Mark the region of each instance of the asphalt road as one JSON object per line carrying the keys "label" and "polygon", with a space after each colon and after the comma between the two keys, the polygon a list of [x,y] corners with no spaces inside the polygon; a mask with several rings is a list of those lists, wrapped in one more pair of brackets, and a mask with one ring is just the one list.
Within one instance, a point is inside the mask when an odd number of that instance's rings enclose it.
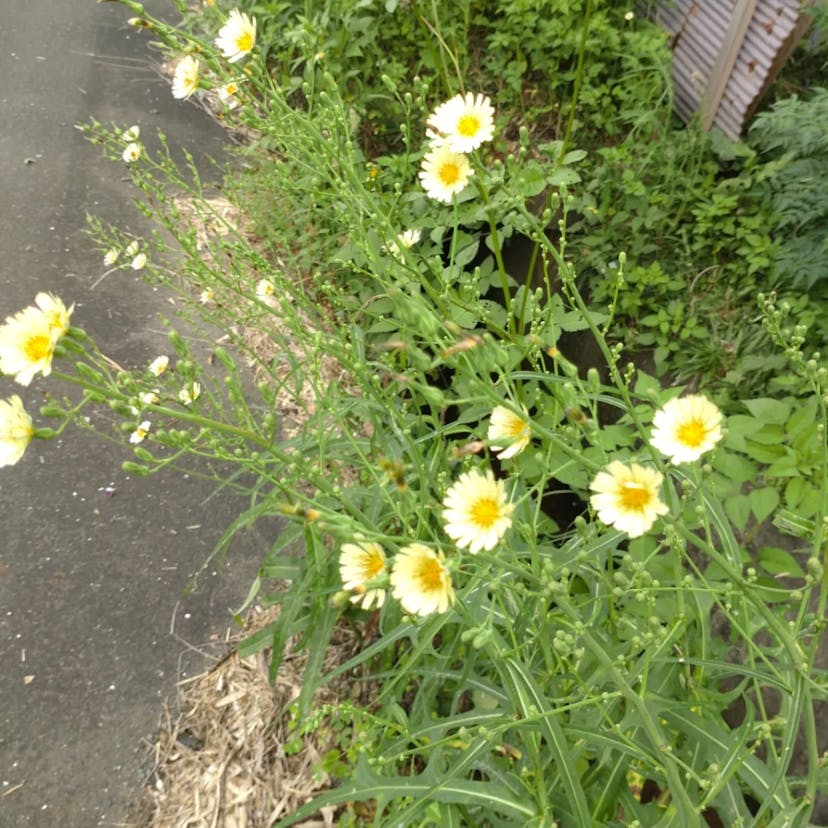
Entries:
{"label": "asphalt road", "polygon": [[[208,663],[191,649],[226,629],[229,609],[242,601],[262,551],[251,541],[237,544],[230,557],[230,572],[217,575],[214,566],[200,579],[195,594],[185,594],[191,575],[200,569],[239,503],[210,500],[210,484],[182,477],[131,479],[121,471],[124,450],[77,428],[68,430],[59,441],[34,443],[18,465],[0,471],[0,826],[65,826],[69,828],[119,824],[125,806],[138,796],[147,743],[182,671],[201,669]],[[0,4],[0,234],[0,319],[30,303],[39,290],[53,291],[76,307],[72,321],[88,330],[109,355],[124,365],[140,366],[168,348],[160,314],[170,315],[169,298],[130,272],[113,273],[92,289],[105,267],[84,231],[89,211],[139,236],[149,229],[132,205],[129,183],[73,126],[90,118],[141,127],[143,138],[161,127],[173,145],[188,147],[198,158],[219,153],[226,139],[220,129],[194,104],[176,102],[156,69],[146,35],[127,27],[128,10],[115,3],[96,4],[90,0],[7,2]],[[29,412],[37,412],[47,382],[39,376],[27,390],[0,377],[0,397],[20,393]],[[169,8],[163,0],[146,3],[155,12]]]}

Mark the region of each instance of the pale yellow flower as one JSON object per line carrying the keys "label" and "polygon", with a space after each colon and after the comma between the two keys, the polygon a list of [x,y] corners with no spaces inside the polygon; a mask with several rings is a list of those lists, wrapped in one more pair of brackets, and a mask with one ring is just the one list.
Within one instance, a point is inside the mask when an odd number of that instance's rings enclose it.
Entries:
{"label": "pale yellow flower", "polygon": [[149,372],[156,376],[162,375],[167,369],[169,365],[169,357],[165,355],[160,355],[153,360],[148,367]]}
{"label": "pale yellow flower", "polygon": [[428,196],[443,203],[451,203],[453,197],[465,188],[473,171],[465,155],[454,153],[447,146],[441,145],[430,149],[423,159],[419,177],[420,181]]}
{"label": "pale yellow flower", "polygon": [[353,544],[343,544],[339,561],[339,569],[344,588],[355,593],[349,600],[367,610],[374,606],[378,608],[383,605],[386,593],[386,589],[365,586],[386,571],[386,559],[383,549],[378,543],[362,541]]}
{"label": "pale yellow flower", "polygon": [[172,93],[175,98],[180,99],[187,99],[199,88],[199,61],[187,54],[178,62],[174,71],[172,86]]}
{"label": "pale yellow flower", "polygon": [[257,283],[256,290],[257,298],[262,302],[272,308],[276,308],[278,304],[275,294],[275,286],[269,280],[263,279]]}
{"label": "pale yellow flower", "polygon": [[38,372],[47,377],[50,373],[54,349],[58,337],[53,330],[50,318],[38,308],[29,306],[12,317],[7,318],[6,323],[0,327],[0,373],[14,376],[16,381],[27,387]]}
{"label": "pale yellow flower", "polygon": [[454,603],[455,597],[450,575],[445,565],[442,552],[437,552],[419,543],[413,543],[399,550],[394,560],[390,577],[393,595],[400,603],[405,611],[417,615],[426,615],[436,612],[444,612]]}
{"label": "pale yellow flower", "polygon": [[427,124],[442,136],[448,149],[455,153],[469,153],[485,142],[492,140],[494,132],[494,110],[487,96],[466,93],[465,95],[459,94],[439,106],[429,117]]}
{"label": "pale yellow flower", "polygon": [[503,480],[496,480],[490,469],[484,474],[475,469],[461,475],[447,492],[443,500],[444,510],[445,531],[460,548],[468,548],[470,553],[475,554],[482,550],[492,549],[511,525],[512,504],[508,501]]}
{"label": "pale yellow flower", "polygon": [[139,243],[136,239],[125,248],[124,252],[125,258],[130,258],[134,257],[137,253],[139,249]]}
{"label": "pale yellow flower", "polygon": [[132,269],[137,271],[142,269],[146,266],[148,259],[145,253],[141,252],[136,255],[132,260],[130,265]]}
{"label": "pale yellow flower", "polygon": [[133,142],[137,141],[140,135],[140,128],[138,125],[134,125],[123,131],[121,135],[122,139],[127,142]]}
{"label": "pale yellow flower", "polygon": [[130,444],[139,444],[145,439],[148,434],[151,427],[151,421],[145,420],[139,424],[135,430],[131,434],[129,440]]}
{"label": "pale yellow flower", "polygon": [[602,522],[628,534],[630,538],[639,537],[649,530],[658,517],[667,514],[669,508],[658,498],[663,477],[658,471],[634,463],[627,465],[619,461],[613,461],[605,470],[598,473],[590,485],[590,489],[594,492],[589,501]]}
{"label": "pale yellow flower", "polygon": [[178,394],[178,398],[184,405],[190,405],[200,397],[201,389],[200,383],[196,381],[187,386],[182,387]]}
{"label": "pale yellow flower", "polygon": [[210,289],[204,289],[200,294],[199,300],[202,304],[206,305],[212,303],[214,300],[214,292]]}
{"label": "pale yellow flower", "polygon": [[142,405],[151,405],[155,404],[159,402],[159,397],[157,392],[153,391],[148,391],[139,393],[138,398]]}
{"label": "pale yellow flower", "polygon": [[388,243],[385,248],[392,256],[401,261],[403,260],[403,249],[408,249],[421,240],[421,231],[418,229],[407,229],[394,240]]}
{"label": "pale yellow flower", "polygon": [[220,101],[226,105],[230,110],[238,106],[239,102],[237,95],[239,88],[238,83],[231,81],[218,88],[218,94]]}
{"label": "pale yellow flower", "polygon": [[56,343],[60,337],[66,334],[70,327],[69,320],[74,308],[74,304],[67,309],[61,299],[53,294],[44,292],[41,292],[36,295],[35,302],[40,311],[45,315]]}
{"label": "pale yellow flower", "polygon": [[234,8],[230,13],[225,25],[220,29],[219,34],[215,41],[216,46],[231,63],[239,61],[252,51],[256,40],[256,20]]}
{"label": "pale yellow flower", "polygon": [[689,395],[685,397],[671,399],[654,416],[651,443],[656,449],[676,464],[696,461],[703,454],[712,449],[722,437],[722,414],[716,405],[702,395]]}
{"label": "pale yellow flower", "polygon": [[123,149],[122,156],[125,163],[132,163],[138,160],[141,155],[141,147],[138,143],[132,142]]}
{"label": "pale yellow flower", "polygon": [[508,459],[515,456],[524,450],[529,444],[531,437],[531,430],[528,422],[504,406],[497,405],[492,411],[487,434],[488,440],[492,442],[491,448],[496,452],[499,459]]}
{"label": "pale yellow flower", "polygon": [[120,251],[116,248],[111,248],[105,253],[103,261],[105,266],[110,266],[114,265],[117,261],[120,255]]}
{"label": "pale yellow flower", "polygon": [[14,465],[21,459],[34,434],[34,430],[32,420],[25,410],[19,396],[15,395],[6,400],[0,400],[0,467]]}

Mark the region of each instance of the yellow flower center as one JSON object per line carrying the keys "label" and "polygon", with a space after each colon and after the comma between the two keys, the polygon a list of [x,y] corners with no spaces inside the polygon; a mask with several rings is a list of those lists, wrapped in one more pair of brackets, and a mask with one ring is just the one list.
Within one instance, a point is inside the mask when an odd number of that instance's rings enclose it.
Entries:
{"label": "yellow flower center", "polygon": [[249,52],[253,47],[253,35],[249,32],[243,32],[236,38],[236,46],[239,52]]}
{"label": "yellow flower center", "polygon": [[698,448],[704,441],[707,435],[707,430],[703,422],[700,419],[694,418],[680,424],[676,430],[676,439],[681,443],[690,448]]}
{"label": "yellow flower center", "polygon": [[473,522],[478,526],[482,528],[490,528],[500,516],[500,506],[498,501],[492,498],[481,498],[472,505],[470,511],[470,515]]}
{"label": "yellow flower center", "polygon": [[52,342],[50,336],[40,335],[36,335],[28,338],[25,343],[23,350],[27,358],[32,362],[36,362],[50,357],[52,352]]}
{"label": "yellow flower center", "polygon": [[372,579],[384,570],[384,560],[378,555],[370,553],[366,553],[362,558],[361,564],[363,575],[363,580],[368,581]]}
{"label": "yellow flower center", "polygon": [[623,508],[629,511],[641,511],[644,507],[648,505],[652,498],[652,492],[644,484],[633,481],[626,481],[622,483],[618,493],[620,503]]}
{"label": "yellow flower center", "polygon": [[418,564],[417,569],[414,575],[414,580],[417,582],[420,592],[425,594],[441,590],[443,583],[444,570],[442,564],[438,561],[430,558],[421,560]]}
{"label": "yellow flower center", "polygon": [[473,114],[466,114],[461,116],[457,124],[457,132],[462,136],[468,138],[474,137],[479,130],[481,125],[478,117]]}
{"label": "yellow flower center", "polygon": [[523,436],[527,424],[521,419],[515,416],[508,419],[505,424],[505,429],[507,436],[514,439]]}
{"label": "yellow flower center", "polygon": [[458,165],[453,162],[446,162],[439,168],[439,177],[442,183],[447,186],[451,186],[457,183],[460,177],[460,170]]}

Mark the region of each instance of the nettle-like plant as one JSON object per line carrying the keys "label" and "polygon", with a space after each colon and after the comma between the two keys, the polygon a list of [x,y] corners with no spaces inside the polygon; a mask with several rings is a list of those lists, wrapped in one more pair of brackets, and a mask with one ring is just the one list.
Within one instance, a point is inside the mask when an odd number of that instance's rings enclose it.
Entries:
{"label": "nettle-like plant", "polygon": [[[123,261],[183,291],[255,366],[259,383],[253,400],[229,351],[214,350],[223,379],[212,381],[177,334],[170,335],[177,357],[131,371],[113,367],[88,335],[69,325],[71,309],[45,294],[0,327],[0,370],[24,383],[50,371],[82,389],[81,401],[53,400],[41,413],[61,418],[58,433],[89,403],[109,403],[136,455],[127,470],[143,474],[202,455],[222,462],[221,484],[248,498],[228,536],[274,514],[291,520],[269,551],[248,599],[280,603],[279,619],[242,645],[243,654],[269,645],[275,674],[289,638],[308,653],[304,686],[293,711],[301,733],[319,686],[339,675],[375,689],[367,710],[354,716],[352,699],[331,716],[355,723],[351,744],[337,724],[337,786],[277,824],[293,825],[326,804],[375,825],[590,826],[807,825],[823,774],[814,705],[826,697],[825,674],[815,666],[826,609],[826,368],[801,353],[802,332],[789,332],[771,299],[764,306],[771,335],[783,345],[811,401],[815,442],[809,451],[807,546],[797,558],[781,549],[755,553],[745,540],[740,485],[758,522],[776,510],[760,481],[743,478],[746,467],[765,474],[754,447],[762,430],[749,416],[727,418],[711,398],[662,387],[606,343],[616,303],[599,313],[586,307],[566,245],[566,217],[581,155],[560,143],[535,148],[522,128],[519,143],[506,145],[488,97],[463,91],[435,106],[424,81],[408,92],[386,83],[406,115],[402,154],[378,176],[355,140],[354,123],[333,79],[308,61],[299,106],[273,81],[262,60],[255,19],[233,11],[213,41],[200,39],[149,17],[135,0],[122,0],[171,52],[180,54],[172,90],[178,98],[221,89],[228,119],[251,126],[275,155],[268,182],[336,253],[308,274],[294,220],[269,229],[282,244],[270,259],[202,186],[195,170],[178,170],[165,144],[153,151],[134,129],[86,127],[111,159],[126,164],[144,210],[174,236],[186,256],[175,272],[165,269],[161,235],[139,248],[115,229],[94,225],[109,267]],[[44,437],[14,396],[0,410],[0,459],[17,463],[31,438]],[[340,622],[357,626],[365,646],[343,665],[325,667],[326,644]],[[529,266],[518,269],[508,251],[518,237],[531,250]],[[579,369],[577,346],[600,354],[602,371]],[[772,426],[780,413],[771,406],[747,405],[752,418]],[[791,763],[800,738],[805,762],[794,773]],[[303,557],[285,550],[301,537]],[[183,194],[198,222],[186,221]]]}

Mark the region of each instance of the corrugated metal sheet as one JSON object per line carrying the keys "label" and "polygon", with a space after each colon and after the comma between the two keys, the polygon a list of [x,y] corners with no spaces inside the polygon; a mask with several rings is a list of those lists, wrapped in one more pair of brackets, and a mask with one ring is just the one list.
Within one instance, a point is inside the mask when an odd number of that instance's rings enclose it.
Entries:
{"label": "corrugated metal sheet", "polygon": [[[719,127],[731,138],[738,138],[763,95],[805,30],[807,20],[803,14],[800,0],[666,0],[662,2],[643,4],[641,11],[669,32],[673,57],[674,106],[678,115],[687,122],[699,111],[706,125]],[[734,31],[743,32],[740,43],[727,42]],[[738,16],[750,13],[747,25],[738,26]]]}

